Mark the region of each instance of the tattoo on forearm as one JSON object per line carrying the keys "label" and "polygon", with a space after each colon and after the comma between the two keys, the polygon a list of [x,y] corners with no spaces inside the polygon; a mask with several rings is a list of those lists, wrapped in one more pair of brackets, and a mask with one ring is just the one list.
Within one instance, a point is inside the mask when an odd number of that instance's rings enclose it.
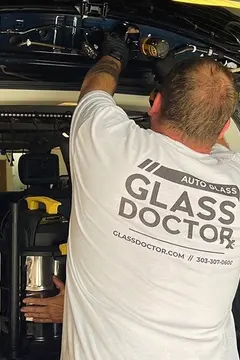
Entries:
{"label": "tattoo on forearm", "polygon": [[112,76],[117,83],[117,81],[119,76],[120,70],[118,65],[115,61],[111,60],[105,60],[96,64],[89,72],[89,74],[93,75],[94,74],[106,73]]}
{"label": "tattoo on forearm", "polygon": [[97,90],[102,90],[107,92],[112,95],[114,94],[115,90],[121,70],[121,64],[112,58],[108,58],[106,59],[102,58],[98,63],[91,68],[86,76],[82,86],[80,95],[79,100],[90,91]]}

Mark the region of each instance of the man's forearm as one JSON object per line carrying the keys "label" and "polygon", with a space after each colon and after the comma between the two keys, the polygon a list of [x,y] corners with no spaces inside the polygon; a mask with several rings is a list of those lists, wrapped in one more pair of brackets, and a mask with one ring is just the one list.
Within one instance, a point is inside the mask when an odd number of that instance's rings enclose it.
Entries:
{"label": "man's forearm", "polygon": [[100,61],[90,69],[85,78],[82,86],[79,100],[90,91],[99,90],[105,91],[111,95],[113,95],[115,91],[117,86],[118,80],[121,70],[121,65],[120,61],[119,61],[114,58],[110,56],[104,56]]}

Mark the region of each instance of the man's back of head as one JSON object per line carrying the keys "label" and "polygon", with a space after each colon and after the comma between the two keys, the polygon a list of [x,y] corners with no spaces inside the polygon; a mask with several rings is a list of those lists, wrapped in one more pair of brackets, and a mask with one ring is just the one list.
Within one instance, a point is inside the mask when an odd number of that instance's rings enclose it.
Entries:
{"label": "man's back of head", "polygon": [[184,137],[203,144],[214,144],[226,125],[228,121],[235,111],[238,97],[237,85],[233,74],[219,62],[206,58],[197,58],[178,63],[166,78],[162,90],[162,104],[161,109],[160,122],[173,131],[180,133]]}

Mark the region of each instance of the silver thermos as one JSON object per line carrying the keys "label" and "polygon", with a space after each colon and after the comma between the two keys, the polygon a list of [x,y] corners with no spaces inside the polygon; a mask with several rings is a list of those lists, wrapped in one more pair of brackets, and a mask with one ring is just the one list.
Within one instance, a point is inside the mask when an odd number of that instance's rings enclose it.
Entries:
{"label": "silver thermos", "polygon": [[[65,274],[65,265],[58,260],[56,260],[52,257],[48,256],[26,256],[26,297],[36,297],[43,298],[55,296],[59,293],[52,281],[52,276],[54,275],[58,277],[59,279],[64,280]],[[27,317],[26,321],[31,321],[33,320]]]}

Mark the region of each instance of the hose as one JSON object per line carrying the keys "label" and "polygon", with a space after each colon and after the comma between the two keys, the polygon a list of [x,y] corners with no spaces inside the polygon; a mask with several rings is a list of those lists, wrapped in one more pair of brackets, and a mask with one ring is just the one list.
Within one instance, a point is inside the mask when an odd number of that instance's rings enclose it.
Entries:
{"label": "hose", "polygon": [[203,54],[205,54],[209,56],[213,56],[223,58],[227,60],[235,62],[239,62],[239,61],[235,59],[218,52],[217,51],[212,49],[213,48],[206,48],[200,47],[190,44],[186,46],[185,47],[178,50],[173,51],[175,56],[180,55],[187,52],[191,52],[193,53],[197,52]]}

